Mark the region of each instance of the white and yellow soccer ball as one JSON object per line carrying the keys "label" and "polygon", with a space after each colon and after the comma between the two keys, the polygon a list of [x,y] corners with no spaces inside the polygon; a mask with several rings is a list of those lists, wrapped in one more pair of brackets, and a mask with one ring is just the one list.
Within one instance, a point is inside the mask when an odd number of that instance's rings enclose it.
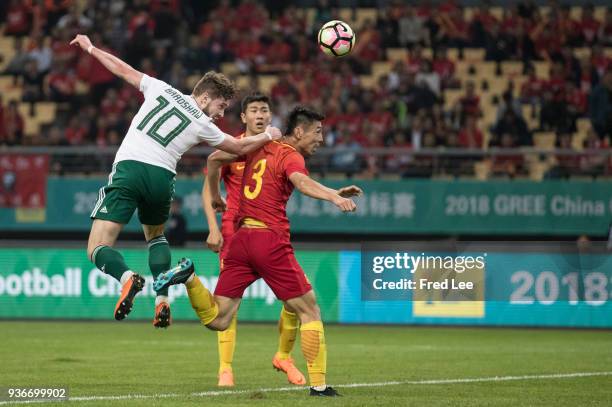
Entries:
{"label": "white and yellow soccer ball", "polygon": [[318,36],[318,43],[321,50],[327,55],[335,57],[342,57],[348,55],[352,50],[354,46],[356,37],[351,27],[345,22],[338,20],[333,20],[324,24],[319,31]]}

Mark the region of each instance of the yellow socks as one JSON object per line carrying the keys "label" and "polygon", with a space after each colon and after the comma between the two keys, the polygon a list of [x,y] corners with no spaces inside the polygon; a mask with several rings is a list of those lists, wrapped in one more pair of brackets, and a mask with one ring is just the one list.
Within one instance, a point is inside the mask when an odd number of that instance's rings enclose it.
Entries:
{"label": "yellow socks", "polygon": [[217,317],[218,313],[218,307],[213,296],[208,289],[205,288],[198,277],[194,275],[192,280],[187,282],[186,285],[189,299],[194,310],[203,324],[207,325]]}
{"label": "yellow socks", "polygon": [[321,321],[312,321],[301,325],[301,346],[303,354],[306,359],[310,382],[310,387],[326,385],[325,377],[326,369],[326,347],[325,343],[323,325]]}
{"label": "yellow socks", "polygon": [[277,355],[280,359],[288,359],[293,348],[295,342],[299,320],[296,314],[287,311],[284,306],[282,308],[278,325],[279,333],[279,343]]}
{"label": "yellow socks", "polygon": [[234,315],[229,327],[224,331],[218,332],[219,365],[219,373],[225,370],[232,370],[232,364],[236,341],[237,314]]}

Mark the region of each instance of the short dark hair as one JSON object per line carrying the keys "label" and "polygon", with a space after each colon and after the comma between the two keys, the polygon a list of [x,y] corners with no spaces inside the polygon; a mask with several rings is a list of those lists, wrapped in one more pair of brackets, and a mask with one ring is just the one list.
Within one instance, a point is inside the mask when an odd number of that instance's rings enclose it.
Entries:
{"label": "short dark hair", "polygon": [[256,102],[259,102],[266,103],[270,109],[271,107],[271,103],[270,98],[262,93],[258,92],[254,92],[244,97],[241,102],[241,113],[245,113],[247,108],[249,104]]}
{"label": "short dark hair", "polygon": [[321,121],[325,119],[325,116],[317,111],[303,106],[295,106],[289,114],[287,120],[287,125],[285,135],[290,136],[297,127],[304,124],[310,124],[316,121]]}
{"label": "short dark hair", "polygon": [[229,100],[233,99],[236,94],[236,88],[233,82],[223,74],[212,71],[209,71],[197,82],[193,90],[193,95],[197,97],[201,95],[205,92],[208,92],[209,96],[213,99],[220,97]]}

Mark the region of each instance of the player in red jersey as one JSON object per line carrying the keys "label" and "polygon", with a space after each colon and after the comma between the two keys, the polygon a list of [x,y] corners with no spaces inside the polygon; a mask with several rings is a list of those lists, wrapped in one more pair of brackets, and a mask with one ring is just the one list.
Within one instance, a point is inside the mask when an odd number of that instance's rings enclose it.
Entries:
{"label": "player in red jersey", "polygon": [[[323,141],[321,121],[324,117],[317,112],[298,106],[289,115],[286,134],[279,142],[272,143],[246,156],[241,199],[236,224],[238,228],[231,241],[216,288],[214,297],[195,276],[193,268],[178,267],[160,275],[154,284],[155,289],[161,289],[174,284],[185,283],[192,306],[203,324],[213,330],[226,330],[239,306],[244,290],[257,279],[263,278],[289,311],[296,313],[300,319],[301,347],[307,363],[312,396],[336,396],[337,392],[327,384],[325,379],[327,354],[320,312],[312,287],[296,259],[290,241],[289,223],[285,210],[287,202],[294,188],[311,197],[331,202],[344,212],[354,211],[357,205],[349,198],[362,194],[361,188],[350,186],[335,190],[324,186],[309,177],[304,158],[313,154]],[[208,178],[215,180],[222,165],[236,160],[237,156],[217,151],[208,158]],[[213,207],[223,209],[225,204],[220,196],[217,183],[210,182]]]}
{"label": "player in red jersey", "polygon": [[[227,206],[222,218],[220,231],[213,205],[209,184],[206,177],[202,191],[203,207],[209,227],[209,233],[206,244],[212,251],[220,253],[220,263],[222,271],[224,260],[227,256],[230,239],[235,232],[235,219],[238,215],[239,204],[241,195],[242,178],[245,162],[235,162],[222,166],[221,171],[221,179],[225,185]],[[290,383],[298,385],[302,385],[306,383],[305,377],[295,366],[290,354],[294,346],[299,321],[296,314],[288,311],[283,307],[281,311],[279,322],[279,348],[272,361],[273,365],[277,370],[285,372]],[[266,96],[257,92],[245,97],[241,103],[241,119],[246,127],[245,132],[237,138],[248,137],[263,132],[270,123],[271,119],[270,99]],[[237,322],[235,313],[228,329],[218,332],[219,365],[218,386],[234,386],[234,380],[232,364],[236,341],[236,328]],[[211,180],[218,184],[219,180]]]}

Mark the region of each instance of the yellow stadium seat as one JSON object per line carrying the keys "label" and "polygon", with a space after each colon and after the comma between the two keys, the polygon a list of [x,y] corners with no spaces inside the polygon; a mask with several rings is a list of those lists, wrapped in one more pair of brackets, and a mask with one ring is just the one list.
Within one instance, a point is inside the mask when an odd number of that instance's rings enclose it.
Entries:
{"label": "yellow stadium seat", "polygon": [[366,89],[372,89],[376,87],[377,81],[377,77],[373,75],[360,75],[360,85]]}
{"label": "yellow stadium seat", "polygon": [[543,179],[544,175],[548,170],[550,167],[549,163],[537,161],[532,163],[529,166],[529,178],[534,181],[540,181]]}
{"label": "yellow stadium seat", "polygon": [[200,78],[200,76],[198,75],[190,75],[187,79],[187,86],[192,89]]}
{"label": "yellow stadium seat", "polygon": [[502,62],[502,71],[503,75],[508,76],[515,76],[522,75],[523,69],[523,63],[519,61],[504,61],[506,62]]}
{"label": "yellow stadium seat", "polygon": [[455,61],[459,61],[459,49],[457,48],[451,48],[447,49],[447,55],[450,60]]}
{"label": "yellow stadium seat", "polygon": [[383,61],[385,62],[374,62],[372,65],[372,75],[377,78],[383,75],[387,74],[392,70],[393,64],[389,62]]}
{"label": "yellow stadium seat", "polygon": [[316,16],[316,9],[314,8],[306,8],[305,13],[306,18],[306,22],[307,26],[311,27],[314,23]]}
{"label": "yellow stadium seat", "polygon": [[5,103],[6,103],[12,100],[21,101],[22,99],[22,89],[19,87],[15,87],[7,90],[3,92],[3,95]]}
{"label": "yellow stadium seat", "polygon": [[391,48],[387,49],[387,58],[392,61],[399,61],[397,60],[405,61],[408,57],[408,50],[403,48]]}
{"label": "yellow stadium seat", "polygon": [[554,132],[536,132],[533,137],[534,147],[544,149],[555,149],[556,135]]}
{"label": "yellow stadium seat", "polygon": [[484,61],[485,57],[485,50],[482,48],[466,48],[464,51],[464,56],[466,60],[471,61]]}
{"label": "yellow stadium seat", "polygon": [[56,102],[40,102],[36,104],[36,116],[37,120],[41,123],[47,123],[51,122],[55,119],[57,106]]}
{"label": "yellow stadium seat", "polygon": [[221,72],[228,76],[233,75],[239,74],[239,71],[235,63],[222,63],[221,66]]}
{"label": "yellow stadium seat", "polygon": [[259,85],[260,91],[266,94],[270,94],[272,88],[278,81],[278,79],[277,75],[259,75]]}
{"label": "yellow stadium seat", "polygon": [[486,160],[485,160],[478,162],[474,163],[474,168],[475,178],[479,180],[487,180],[489,177],[491,170],[491,165],[490,161]]}
{"label": "yellow stadium seat", "polygon": [[550,66],[549,62],[545,61],[535,61],[534,64],[537,77],[541,79],[549,79],[550,75]]}
{"label": "yellow stadium seat", "polygon": [[492,79],[497,77],[496,72],[496,64],[493,62],[488,62],[482,61],[474,64],[475,72],[476,70],[475,77],[479,79]]}
{"label": "yellow stadium seat", "polygon": [[589,57],[590,53],[591,53],[591,49],[587,47],[584,47],[580,48],[575,48],[573,53],[576,58],[581,59]]}
{"label": "yellow stadium seat", "polygon": [[456,103],[463,95],[465,91],[461,89],[448,89],[444,91],[445,109],[449,109],[453,107]]}
{"label": "yellow stadium seat", "polygon": [[355,25],[353,28],[354,30],[358,30],[362,27],[366,20],[370,20],[374,24],[376,23],[378,10],[375,8],[358,8],[357,11]]}
{"label": "yellow stadium seat", "polygon": [[501,20],[503,17],[503,8],[501,7],[491,7],[490,9],[490,13],[498,19]]}

